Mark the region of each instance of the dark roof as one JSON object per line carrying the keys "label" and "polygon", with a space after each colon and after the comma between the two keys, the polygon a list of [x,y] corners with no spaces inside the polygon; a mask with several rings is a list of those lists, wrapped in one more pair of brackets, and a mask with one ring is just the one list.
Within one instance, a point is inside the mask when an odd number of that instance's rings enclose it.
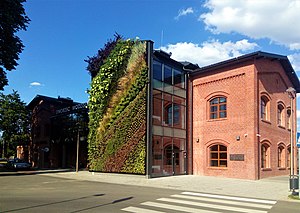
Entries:
{"label": "dark roof", "polygon": [[76,104],[76,102],[72,102],[74,101],[70,98],[63,98],[59,96],[57,97],[59,98],[55,98],[41,95],[36,95],[33,99],[27,106],[27,108],[31,109],[38,104],[41,100],[52,103],[63,104],[67,104],[71,105]]}
{"label": "dark roof", "polygon": [[200,67],[196,64],[194,64],[190,62],[185,61],[183,62],[179,62],[171,58],[172,53],[168,53],[162,50],[155,50],[153,54],[155,58],[163,62],[173,66],[189,72],[189,71],[193,71]]}
{"label": "dark roof", "polygon": [[273,60],[278,60],[284,69],[288,77],[291,81],[293,85],[297,92],[300,92],[300,84],[299,79],[290,62],[287,56],[286,56],[270,53],[259,51],[243,55],[238,57],[227,60],[200,68],[191,73],[191,76],[194,76],[203,73],[215,70],[226,66],[240,63],[246,61],[255,59],[266,58]]}

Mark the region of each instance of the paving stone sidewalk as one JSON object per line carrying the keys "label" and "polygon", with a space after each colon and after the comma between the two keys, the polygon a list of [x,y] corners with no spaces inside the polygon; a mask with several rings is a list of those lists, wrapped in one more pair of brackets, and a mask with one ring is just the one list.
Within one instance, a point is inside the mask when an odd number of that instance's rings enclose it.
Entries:
{"label": "paving stone sidewalk", "polygon": [[45,173],[39,173],[39,175],[45,175],[71,179],[93,181],[108,183],[142,186],[173,189],[206,193],[220,194],[256,198],[278,200],[289,200],[288,195],[290,195],[289,186],[289,176],[282,176],[269,178],[258,180],[247,180],[227,178],[192,175],[186,175],[166,177],[148,179],[144,176],[136,175],[122,174],[100,173],[85,171],[79,171],[78,173],[71,171],[65,172]]}

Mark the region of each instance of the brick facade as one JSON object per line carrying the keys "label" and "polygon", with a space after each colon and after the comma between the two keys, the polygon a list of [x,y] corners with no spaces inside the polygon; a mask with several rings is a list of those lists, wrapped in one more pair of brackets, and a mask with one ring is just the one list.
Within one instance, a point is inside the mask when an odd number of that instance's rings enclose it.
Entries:
{"label": "brick facade", "polygon": [[[242,60],[231,60],[218,64],[206,67],[194,72],[191,79],[192,94],[192,128],[193,162],[193,174],[215,176],[249,179],[258,179],[271,176],[284,175],[289,174],[289,149],[291,131],[288,125],[287,111],[291,106],[290,99],[286,91],[288,87],[299,87],[299,80],[295,86],[287,75],[287,72],[279,60],[274,60],[274,57],[257,57],[255,54],[248,57],[243,57]],[[225,97],[227,101],[226,104],[226,117],[217,119],[210,119],[210,101],[216,97]],[[227,147],[227,166],[211,166],[211,156],[214,156],[210,150],[211,147],[218,144]],[[268,97],[268,120],[261,119],[261,99],[262,95]],[[282,125],[278,125],[278,105],[282,106]],[[262,167],[262,155],[266,157]],[[267,151],[262,151],[263,144],[267,149]],[[295,98],[293,106],[295,112],[296,106]],[[280,146],[281,152],[280,157],[278,150]],[[294,119],[297,117],[294,113]],[[294,130],[296,126],[294,122]]]}

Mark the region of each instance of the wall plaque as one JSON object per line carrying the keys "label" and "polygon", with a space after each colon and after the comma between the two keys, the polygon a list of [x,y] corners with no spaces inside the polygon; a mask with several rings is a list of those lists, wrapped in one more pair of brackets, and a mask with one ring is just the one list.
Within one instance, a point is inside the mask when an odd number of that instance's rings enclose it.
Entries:
{"label": "wall plaque", "polygon": [[244,154],[230,154],[230,161],[244,161]]}

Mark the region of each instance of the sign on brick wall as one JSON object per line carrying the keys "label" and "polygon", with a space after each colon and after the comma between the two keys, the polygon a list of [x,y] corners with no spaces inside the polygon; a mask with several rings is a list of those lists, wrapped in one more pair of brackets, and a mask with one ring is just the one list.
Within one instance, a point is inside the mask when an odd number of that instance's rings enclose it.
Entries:
{"label": "sign on brick wall", "polygon": [[244,161],[244,154],[230,154],[230,161]]}

